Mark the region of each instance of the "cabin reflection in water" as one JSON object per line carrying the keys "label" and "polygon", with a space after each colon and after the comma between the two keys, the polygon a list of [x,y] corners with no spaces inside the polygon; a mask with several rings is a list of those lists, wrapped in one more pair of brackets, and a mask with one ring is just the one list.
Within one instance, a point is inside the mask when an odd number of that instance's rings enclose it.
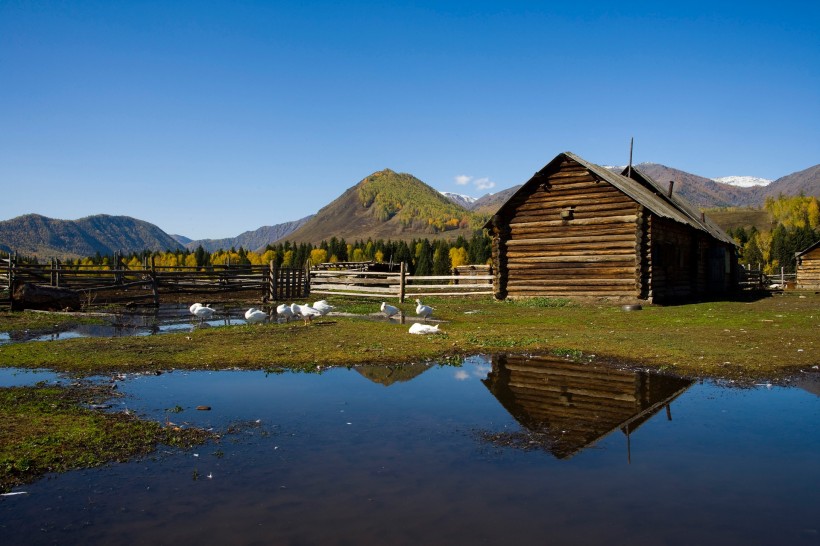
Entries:
{"label": "cabin reflection in water", "polygon": [[629,434],[662,409],[666,409],[667,418],[671,419],[670,403],[693,384],[692,380],[647,373],[618,370],[598,365],[573,363],[556,357],[495,356],[492,363],[492,370],[483,383],[506,409],[526,430],[525,435],[505,434],[485,435],[487,440],[497,444],[532,449],[537,448],[547,450],[560,459],[569,458],[619,428],[626,436],[627,452],[630,457]]}

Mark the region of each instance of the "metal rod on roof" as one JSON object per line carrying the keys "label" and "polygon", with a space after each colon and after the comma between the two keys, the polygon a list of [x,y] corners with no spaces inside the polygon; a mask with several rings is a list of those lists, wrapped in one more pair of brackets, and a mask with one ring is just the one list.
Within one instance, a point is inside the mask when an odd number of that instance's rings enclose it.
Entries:
{"label": "metal rod on roof", "polygon": [[630,142],[630,151],[629,158],[628,171],[627,177],[631,178],[632,165],[633,151],[634,137],[631,137]]}

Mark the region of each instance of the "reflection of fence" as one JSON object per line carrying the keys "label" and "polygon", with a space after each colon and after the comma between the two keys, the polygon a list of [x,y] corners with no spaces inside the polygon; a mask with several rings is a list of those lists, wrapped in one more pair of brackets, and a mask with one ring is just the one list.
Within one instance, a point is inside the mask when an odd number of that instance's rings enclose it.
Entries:
{"label": "reflection of fence", "polygon": [[96,298],[106,302],[151,300],[154,304],[158,304],[162,295],[181,294],[226,294],[244,292],[256,293],[262,299],[273,301],[307,296],[308,290],[306,269],[277,267],[272,262],[268,265],[219,265],[203,267],[175,266],[156,266],[152,260],[140,269],[130,269],[119,260],[113,266],[64,266],[58,259],[46,264],[22,264],[11,258],[0,260],[0,289],[7,288],[9,301],[16,287],[28,283],[37,285],[76,290],[89,300]]}
{"label": "reflection of fence", "polygon": [[486,265],[462,266],[455,268],[452,275],[438,276],[417,276],[407,275],[405,263],[400,264],[397,271],[392,271],[380,264],[373,264],[372,269],[363,264],[357,263],[355,268],[339,267],[345,264],[321,264],[311,267],[309,284],[311,293],[331,295],[345,295],[388,299],[397,298],[402,303],[407,297],[440,296],[488,295],[493,293],[492,276],[491,267]]}

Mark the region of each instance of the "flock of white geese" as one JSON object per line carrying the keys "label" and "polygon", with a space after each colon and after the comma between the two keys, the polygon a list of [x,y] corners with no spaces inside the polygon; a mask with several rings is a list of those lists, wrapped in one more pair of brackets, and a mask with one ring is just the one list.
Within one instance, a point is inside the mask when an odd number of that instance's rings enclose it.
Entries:
{"label": "flock of white geese", "polygon": [[[287,322],[295,318],[301,318],[307,324],[315,318],[326,315],[335,308],[325,300],[318,300],[313,305],[303,304],[282,304],[276,307],[276,316],[283,318]],[[207,304],[195,303],[189,307],[189,312],[202,321],[210,320],[216,311]],[[260,309],[250,308],[244,314],[245,319],[248,324],[261,323],[266,321],[270,318],[268,313]],[[438,325],[429,325],[416,322],[409,328],[409,333],[416,334],[431,334],[440,333]],[[432,317],[434,308],[423,304],[420,299],[416,299],[416,315],[425,320]],[[398,315],[402,312],[398,307],[382,302],[379,311],[388,318]]]}

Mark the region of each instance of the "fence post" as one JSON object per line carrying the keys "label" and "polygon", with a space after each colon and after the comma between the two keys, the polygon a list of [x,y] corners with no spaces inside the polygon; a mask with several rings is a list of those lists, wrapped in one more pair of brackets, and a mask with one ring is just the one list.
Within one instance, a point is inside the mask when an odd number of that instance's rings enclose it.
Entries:
{"label": "fence post", "polygon": [[155,265],[155,258],[152,254],[150,262],[151,267],[151,271],[150,275],[152,283],[152,289],[154,304],[155,308],[159,306],[158,281],[156,274]]}
{"label": "fence post", "polygon": [[304,285],[305,297],[309,296],[311,287],[310,271],[311,265],[311,261],[308,259],[305,264],[303,271],[304,276]]}
{"label": "fence post", "polygon": [[55,258],[55,264],[56,268],[55,275],[55,286],[59,288],[60,286],[60,277],[61,265],[60,260]]}
{"label": "fence post", "polygon": [[399,297],[400,303],[404,303],[405,300],[406,264],[405,262],[401,262],[400,269]]}
{"label": "fence post", "polygon": [[270,301],[276,301],[276,285],[278,268],[276,267],[276,263],[273,259],[268,264],[268,269],[270,272],[270,283],[268,283],[268,294],[270,297]]}

